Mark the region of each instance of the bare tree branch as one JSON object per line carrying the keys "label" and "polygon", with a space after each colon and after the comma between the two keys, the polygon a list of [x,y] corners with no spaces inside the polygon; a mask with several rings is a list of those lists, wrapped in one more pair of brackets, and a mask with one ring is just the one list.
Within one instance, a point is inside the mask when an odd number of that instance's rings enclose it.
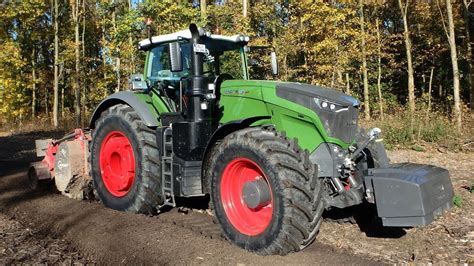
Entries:
{"label": "bare tree branch", "polygon": [[471,0],[468,2],[467,0],[463,0],[463,1],[465,8],[469,8],[469,7],[473,2],[473,0]]}
{"label": "bare tree branch", "polygon": [[[439,0],[436,0],[437,6],[440,13],[441,18],[443,27],[445,34],[448,39],[448,41],[451,45],[449,36],[448,34],[448,31],[446,26],[445,17],[444,19],[444,14],[440,6]],[[467,0],[463,0],[465,1]]]}

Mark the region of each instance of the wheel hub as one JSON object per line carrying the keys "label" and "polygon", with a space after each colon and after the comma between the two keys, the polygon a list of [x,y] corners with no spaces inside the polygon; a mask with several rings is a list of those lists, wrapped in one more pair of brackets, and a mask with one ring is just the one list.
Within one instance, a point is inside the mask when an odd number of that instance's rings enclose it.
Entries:
{"label": "wheel hub", "polygon": [[102,179],[107,190],[113,195],[119,197],[123,197],[130,191],[135,177],[135,159],[132,146],[128,138],[120,131],[112,131],[104,139],[101,146],[100,155],[100,167]]}
{"label": "wheel hub", "polygon": [[264,232],[269,226],[271,222],[273,214],[273,200],[269,181],[262,170],[257,163],[247,158],[239,157],[229,162],[224,169],[221,179],[220,189],[221,201],[228,221],[242,234],[250,236],[255,236]]}
{"label": "wheel hub", "polygon": [[271,202],[271,192],[265,180],[261,178],[245,183],[242,190],[242,198],[244,202],[249,208],[253,209],[257,209],[263,207],[267,205]]}

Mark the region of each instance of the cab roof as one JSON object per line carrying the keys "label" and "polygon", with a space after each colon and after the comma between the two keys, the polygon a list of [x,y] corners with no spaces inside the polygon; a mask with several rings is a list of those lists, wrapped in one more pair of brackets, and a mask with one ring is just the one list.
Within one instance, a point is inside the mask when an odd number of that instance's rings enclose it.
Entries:
{"label": "cab roof", "polygon": [[[249,41],[249,37],[242,35],[236,35],[228,36],[212,34],[203,30],[204,29],[199,28],[199,33],[201,37],[201,41],[205,44],[208,49],[214,51],[220,51],[237,49],[237,48],[245,46]],[[186,29],[188,30],[184,30],[169,34],[154,36],[151,38],[145,39],[139,42],[139,48],[142,50],[149,50],[154,47],[160,44],[172,42],[180,40],[188,40],[192,39],[190,30]]]}

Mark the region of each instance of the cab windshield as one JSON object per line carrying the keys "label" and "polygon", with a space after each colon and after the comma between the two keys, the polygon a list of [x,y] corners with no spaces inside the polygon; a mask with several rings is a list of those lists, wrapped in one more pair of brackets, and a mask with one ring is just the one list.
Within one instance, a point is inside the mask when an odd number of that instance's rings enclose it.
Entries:
{"label": "cab windshield", "polygon": [[[191,48],[191,44],[188,42],[181,42],[180,45],[182,53],[182,58],[183,70],[180,72],[172,72],[170,69],[170,57],[169,46],[168,44],[164,44],[157,46],[150,51],[147,69],[147,78],[152,82],[166,82],[175,87],[181,79],[186,78],[192,75]],[[225,73],[229,74],[235,79],[247,79],[246,70],[244,52],[242,47],[236,49],[226,50],[222,50],[222,47],[215,45],[206,45],[210,52],[210,56],[204,58],[203,72],[204,76],[212,78]],[[221,50],[213,49],[213,46],[221,48]]]}

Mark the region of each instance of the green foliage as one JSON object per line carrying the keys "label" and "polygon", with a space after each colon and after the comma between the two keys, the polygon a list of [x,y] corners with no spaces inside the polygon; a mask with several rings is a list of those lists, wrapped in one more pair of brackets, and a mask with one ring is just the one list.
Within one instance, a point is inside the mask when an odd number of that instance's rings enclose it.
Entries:
{"label": "green foliage", "polygon": [[453,199],[453,204],[457,207],[462,208],[463,204],[463,200],[461,196],[459,195],[455,195]]}

